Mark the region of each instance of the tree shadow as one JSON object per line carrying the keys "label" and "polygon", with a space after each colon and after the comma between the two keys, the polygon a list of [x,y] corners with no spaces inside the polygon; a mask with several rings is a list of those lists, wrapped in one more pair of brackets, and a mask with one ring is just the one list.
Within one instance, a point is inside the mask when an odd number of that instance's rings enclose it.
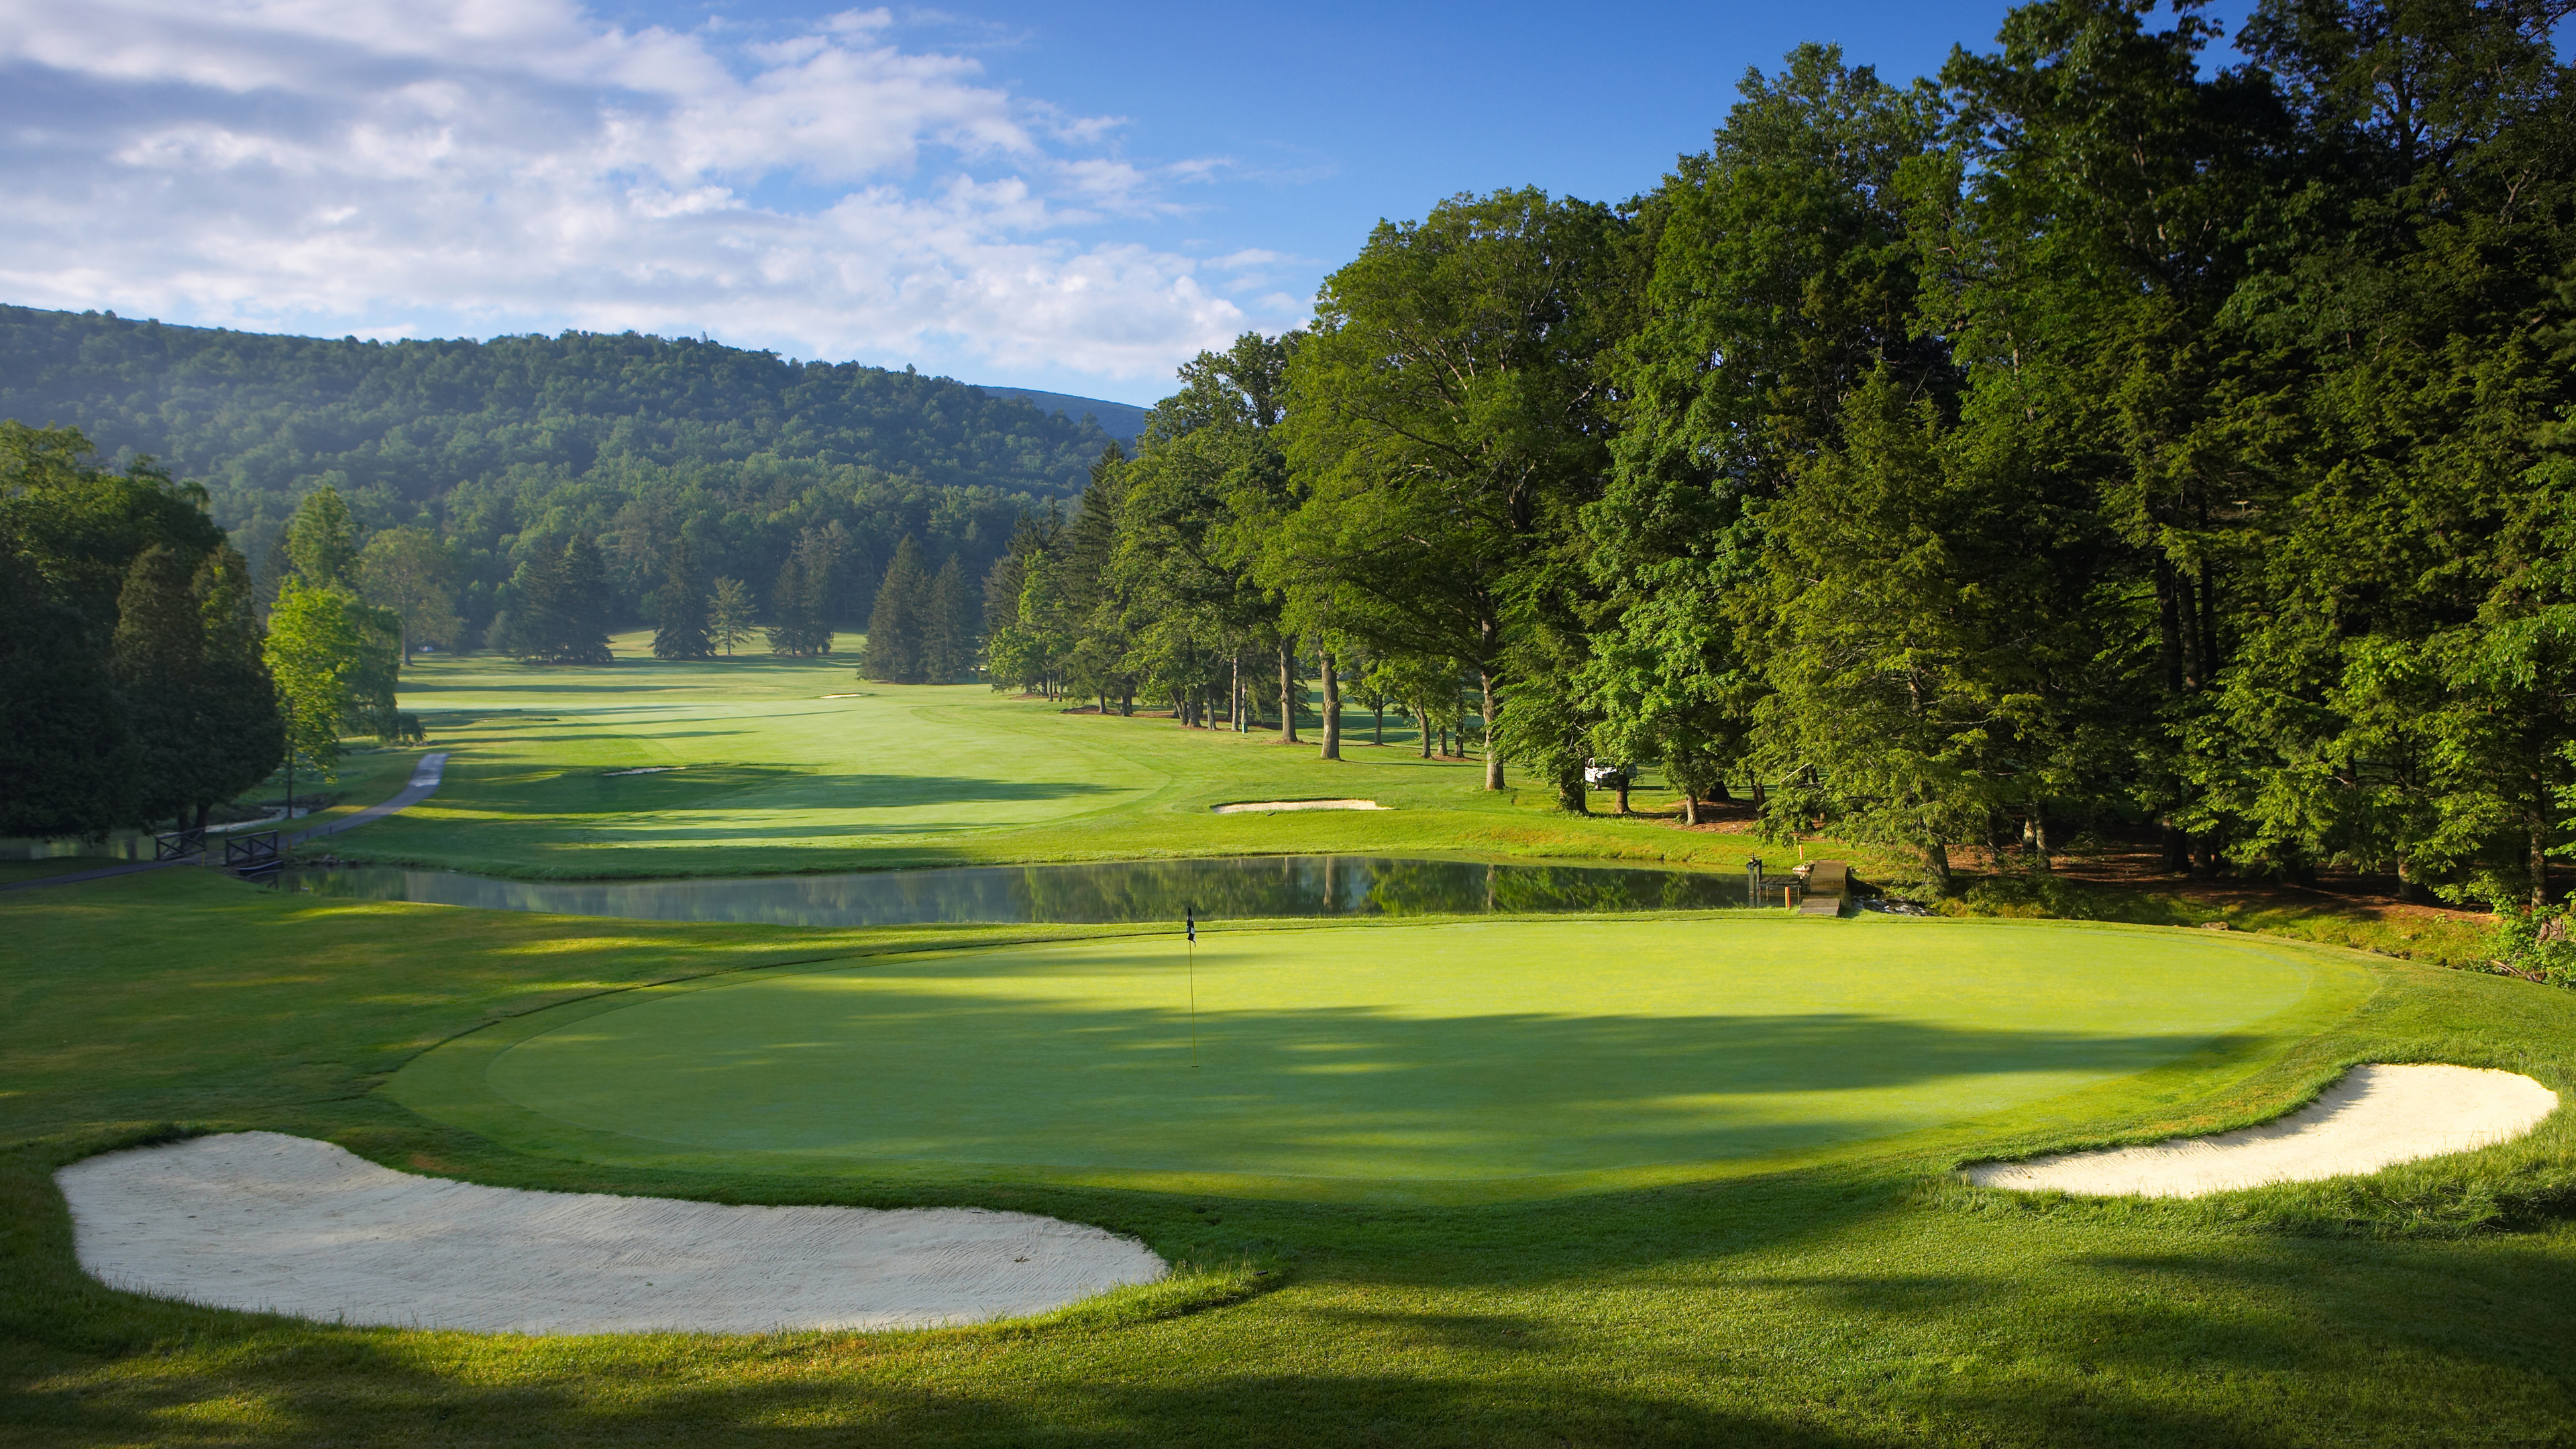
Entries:
{"label": "tree shadow", "polygon": [[[1896,1134],[2144,1069],[2225,1040],[2220,1030],[2097,1033],[1959,1026],[1861,1014],[1422,1013],[1376,1007],[1249,1008],[1232,1005],[1222,973],[1198,973],[1195,1017],[1184,1010],[1181,974],[1165,952],[1149,957],[1107,952],[1064,965],[1067,996],[1051,1000],[975,994],[878,966],[862,977],[795,976],[607,1013],[518,1045],[491,1066],[489,1082],[521,1105],[590,1129],[705,1148],[982,1164],[1407,1180],[1513,1177],[1743,1158]],[[1171,974],[1169,1007],[1109,1007],[1073,1001],[1081,975]],[[1022,966],[968,964],[952,971],[1007,973]]]}

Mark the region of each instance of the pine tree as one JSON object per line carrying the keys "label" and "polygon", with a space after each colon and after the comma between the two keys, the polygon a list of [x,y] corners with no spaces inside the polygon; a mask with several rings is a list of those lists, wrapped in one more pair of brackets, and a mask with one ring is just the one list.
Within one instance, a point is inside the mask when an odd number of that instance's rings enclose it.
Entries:
{"label": "pine tree", "polygon": [[924,678],[924,648],[931,579],[923,566],[918,542],[908,534],[900,543],[877,593],[859,672],[865,678],[902,683],[918,683]]}
{"label": "pine tree", "polygon": [[608,590],[597,548],[587,536],[576,534],[557,547],[541,539],[513,574],[507,636],[494,642],[516,657],[535,662],[586,664],[613,663],[607,640]]}
{"label": "pine tree", "polygon": [[974,672],[975,600],[960,560],[952,555],[938,572],[931,585],[923,632],[923,673],[931,683],[961,683]]}
{"label": "pine tree", "polygon": [[772,592],[772,623],[766,633],[772,652],[784,656],[800,656],[811,652],[808,643],[812,633],[808,609],[809,592],[801,556],[792,552],[779,570]]}
{"label": "pine tree", "polygon": [[562,593],[558,605],[563,627],[561,662],[581,664],[608,664],[614,661],[608,644],[608,614],[610,599],[605,570],[594,541],[588,535],[575,534],[564,550],[561,578]]}
{"label": "pine tree", "polygon": [[658,659],[699,660],[712,657],[706,595],[684,540],[675,538],[668,551],[665,583],[657,599],[658,615],[653,651]]}
{"label": "pine tree", "polygon": [[773,652],[794,657],[828,656],[833,645],[832,600],[837,563],[847,546],[847,534],[836,521],[827,527],[803,529],[780,569],[772,593],[772,624],[766,633]]}
{"label": "pine tree", "polygon": [[740,579],[719,576],[712,584],[711,642],[730,657],[740,643],[750,637],[754,623],[752,598],[749,589]]}
{"label": "pine tree", "polygon": [[804,653],[815,656],[828,656],[834,647],[835,590],[839,564],[848,549],[848,536],[837,520],[821,528],[808,528],[800,534],[795,550],[804,585],[802,612],[806,632]]}
{"label": "pine tree", "polygon": [[210,806],[257,786],[279,767],[285,752],[285,731],[275,685],[262,656],[263,639],[256,615],[255,586],[246,559],[227,542],[206,555],[190,584],[202,629],[200,730],[195,771],[197,823],[202,828]]}
{"label": "pine tree", "polygon": [[510,599],[506,617],[496,616],[492,645],[520,659],[533,661],[551,659],[563,634],[560,603],[562,592],[562,552],[547,540],[540,540],[514,571],[510,582]]}

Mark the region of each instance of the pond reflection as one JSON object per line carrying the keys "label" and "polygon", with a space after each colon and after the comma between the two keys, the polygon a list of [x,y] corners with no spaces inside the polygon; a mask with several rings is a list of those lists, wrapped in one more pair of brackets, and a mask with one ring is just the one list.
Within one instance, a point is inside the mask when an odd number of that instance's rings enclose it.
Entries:
{"label": "pond reflection", "polygon": [[1742,908],[1748,904],[1744,877],[1664,870],[1338,855],[1239,858],[958,868],[807,876],[600,882],[520,882],[441,871],[367,867],[299,870],[284,877],[283,888],[327,895],[577,915],[673,920],[751,922],[826,927],[953,923],[1117,923],[1180,918],[1186,905],[1203,919]]}

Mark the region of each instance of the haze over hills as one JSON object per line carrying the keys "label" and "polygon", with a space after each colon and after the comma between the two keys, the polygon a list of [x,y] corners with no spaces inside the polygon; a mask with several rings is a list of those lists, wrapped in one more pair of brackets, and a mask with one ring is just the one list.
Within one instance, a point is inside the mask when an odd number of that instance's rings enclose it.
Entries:
{"label": "haze over hills", "polygon": [[1112,437],[1130,438],[1143,410],[1106,401],[965,384],[903,370],[791,360],[696,339],[594,334],[387,342],[279,336],[20,307],[0,307],[0,419],[80,427],[110,459],[145,452],[208,489],[215,518],[262,568],[300,497],[325,484],[341,491],[366,529],[429,522],[454,541],[467,570],[467,623],[488,617],[528,538],[594,533],[609,558],[623,613],[641,614],[669,538],[685,535],[705,568],[765,586],[800,533],[838,523],[845,545],[836,606],[847,628],[903,534],[919,536],[934,562],[953,555],[978,572],[1000,551],[1020,513],[1075,494]]}

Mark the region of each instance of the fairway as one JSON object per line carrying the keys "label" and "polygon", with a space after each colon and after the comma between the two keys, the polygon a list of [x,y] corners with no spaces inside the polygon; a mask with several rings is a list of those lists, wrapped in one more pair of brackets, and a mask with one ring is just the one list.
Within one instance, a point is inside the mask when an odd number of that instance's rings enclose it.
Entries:
{"label": "fairway", "polygon": [[[1167,719],[1068,712],[1067,702],[1004,696],[983,685],[900,686],[854,680],[849,661],[749,657],[687,663],[651,659],[644,635],[624,635],[613,666],[537,666],[484,657],[425,656],[403,675],[400,699],[452,759],[439,796],[367,831],[365,859],[509,877],[595,879],[808,873],[976,864],[1320,852],[1407,852],[1702,863],[1740,871],[1747,839],[1556,814],[1548,790],[1484,791],[1481,760],[1421,759],[1413,729],[1391,718],[1378,745],[1373,716],[1348,710],[1342,760],[1319,760],[1310,718],[1304,745],[1278,746],[1274,730],[1185,729]],[[1389,807],[1368,812],[1214,813],[1229,802],[1358,797]],[[1669,794],[1640,789],[1638,805],[1669,804]]]}
{"label": "fairway", "polygon": [[[1165,936],[947,953],[584,1004],[520,1022],[513,1045],[466,1037],[483,1089],[542,1121],[708,1153],[795,1153],[871,1162],[1400,1181],[1521,1178],[1745,1158],[1898,1134],[2018,1107],[2154,1068],[2228,1038],[2231,1055],[2288,1039],[2289,1017],[2331,968],[2304,954],[2167,933],[2045,930],[1999,923],[1734,919],[1522,921],[1379,929],[1210,932],[1196,949],[1194,1041],[1184,943]],[[397,1078],[394,1095],[437,1116],[456,1088],[450,1047]]]}

